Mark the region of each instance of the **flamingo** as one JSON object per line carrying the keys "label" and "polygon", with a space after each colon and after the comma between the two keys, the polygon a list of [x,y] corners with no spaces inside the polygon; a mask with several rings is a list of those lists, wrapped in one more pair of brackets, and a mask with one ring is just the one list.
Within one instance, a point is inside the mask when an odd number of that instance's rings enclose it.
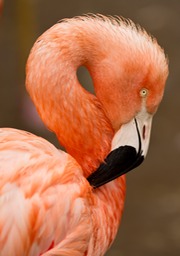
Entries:
{"label": "flamingo", "polygon": [[[135,25],[132,21],[117,17],[108,17],[101,15],[86,15],[60,21],[40,36],[35,43],[28,58],[26,69],[26,87],[42,119],[47,127],[55,133],[61,144],[65,147],[67,152],[59,150],[46,140],[25,131],[9,128],[0,128],[0,256],[12,255],[37,256],[41,255],[82,256],[103,256],[115,238],[120,222],[124,205],[125,193],[125,173],[141,164],[148,150],[152,119],[162,98],[168,73],[168,63],[164,52],[153,37],[149,36],[145,30]],[[88,92],[82,87],[77,77],[77,69],[81,66],[85,66],[91,75],[95,90],[95,96]]]}

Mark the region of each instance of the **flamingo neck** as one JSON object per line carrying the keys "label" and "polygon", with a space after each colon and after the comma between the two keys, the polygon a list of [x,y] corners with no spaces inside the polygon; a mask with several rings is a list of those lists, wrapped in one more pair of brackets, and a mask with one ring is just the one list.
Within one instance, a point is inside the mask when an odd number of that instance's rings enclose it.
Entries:
{"label": "flamingo neck", "polygon": [[[64,23],[59,30],[61,24],[57,24],[41,36],[36,42],[30,54],[27,64],[27,70],[26,83],[27,89],[42,119],[49,129],[54,132],[62,145],[66,148],[67,152],[73,156],[81,166],[86,177],[93,172],[105,158],[109,152],[111,147],[111,143],[114,132],[110,122],[105,113],[102,105],[98,98],[85,90],[80,84],[77,77],[77,69],[82,65],[86,66],[89,70],[94,65],[91,52],[97,54],[97,50],[93,49],[95,45],[86,38],[86,42],[83,42],[85,36],[83,33],[81,36],[73,30],[71,26],[68,29],[68,24]],[[96,62],[101,57],[97,55]]]}
{"label": "flamingo neck", "polygon": [[[93,234],[90,241],[89,246],[88,255],[104,255],[107,250],[111,245],[116,236],[122,215],[123,213],[125,197],[125,176],[123,175],[115,180],[101,187],[95,191],[94,196],[94,206],[92,209],[92,215],[94,228],[93,229]],[[101,246],[98,245],[101,244]]]}

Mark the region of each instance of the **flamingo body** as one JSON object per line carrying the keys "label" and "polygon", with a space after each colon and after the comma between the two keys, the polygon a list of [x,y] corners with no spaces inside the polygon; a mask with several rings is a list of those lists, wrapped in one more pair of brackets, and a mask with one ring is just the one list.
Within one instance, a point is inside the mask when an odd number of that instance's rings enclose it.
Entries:
{"label": "flamingo body", "polygon": [[[41,138],[27,132],[14,129],[2,128],[0,131],[0,186],[1,190],[0,205],[1,209],[0,216],[0,243],[1,255],[68,255],[84,255],[90,243],[95,250],[96,243],[100,243],[103,247],[108,233],[108,224],[112,225],[115,219],[119,220],[120,216],[106,215],[108,211],[105,204],[105,196],[103,190],[100,195],[96,197],[92,192],[92,189],[83,175],[82,169],[79,165],[71,156],[64,152],[57,149],[47,141]],[[117,187],[119,199],[120,208],[123,208],[124,194],[124,179],[122,176],[122,185]],[[100,241],[96,236],[96,241],[92,241],[93,226],[101,223],[103,228],[95,231],[97,234],[103,232],[99,235]],[[111,240],[117,228],[113,229],[109,231],[109,244]],[[102,255],[102,248],[96,248],[98,255]],[[104,210],[99,215],[99,206],[103,207],[104,202]],[[113,196],[109,198],[113,201]],[[47,252],[50,247],[51,251]],[[90,250],[93,256],[93,251]],[[54,248],[51,248],[52,244]]]}
{"label": "flamingo body", "polygon": [[[3,169],[1,168],[1,201],[1,223],[0,225],[3,230],[1,230],[1,249],[4,245],[5,253],[2,249],[1,255],[39,255],[47,250],[52,243],[57,243],[67,236],[71,226],[77,227],[80,222],[83,222],[83,214],[89,215],[88,208],[85,210],[86,199],[87,188],[87,181],[83,178],[81,169],[78,165],[72,158],[62,151],[58,151],[55,147],[46,141],[31,134],[11,129],[1,129],[0,134],[0,144],[1,154],[0,158]],[[69,216],[74,214],[73,205],[76,206],[77,216],[82,216],[82,220],[73,218],[74,224],[68,221]],[[81,233],[86,237],[85,233],[88,233],[88,228]],[[57,205],[56,200],[61,202]],[[17,213],[13,216],[11,212]],[[60,215],[61,219],[57,222]],[[3,171],[8,169],[8,172]],[[36,172],[33,171],[35,168]]]}
{"label": "flamingo body", "polygon": [[[32,49],[27,62],[26,73],[26,87],[42,119],[48,128],[54,132],[61,143],[67,149],[66,153],[55,148],[52,144],[41,138],[24,131],[4,128],[0,129],[0,256],[12,255],[37,256],[41,255],[82,256],[103,256],[112,243],[116,235],[121,218],[124,205],[125,189],[125,176],[118,177],[141,163],[147,152],[150,134],[152,117],[161,101],[168,72],[167,62],[164,53],[155,40],[150,37],[145,31],[135,26],[132,22],[119,19],[110,18],[100,16],[86,16],[65,20],[55,25],[38,38]],[[88,69],[93,79],[96,95],[91,95],[80,84],[77,78],[77,68],[83,65]],[[133,163],[127,158],[133,153]]]}

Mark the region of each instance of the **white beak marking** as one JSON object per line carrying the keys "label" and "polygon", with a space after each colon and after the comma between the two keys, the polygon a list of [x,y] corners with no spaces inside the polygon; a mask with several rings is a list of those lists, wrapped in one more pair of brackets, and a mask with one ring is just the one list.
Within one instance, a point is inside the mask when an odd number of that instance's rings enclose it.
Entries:
{"label": "white beak marking", "polygon": [[[148,150],[150,138],[152,119],[152,115],[148,113],[144,108],[143,110],[136,115],[131,121],[121,126],[121,127],[116,133],[112,141],[111,151],[121,146],[129,145],[135,148],[137,152],[139,151],[139,147],[141,146],[141,150],[144,157],[146,156]],[[139,132],[139,137],[138,135]]]}

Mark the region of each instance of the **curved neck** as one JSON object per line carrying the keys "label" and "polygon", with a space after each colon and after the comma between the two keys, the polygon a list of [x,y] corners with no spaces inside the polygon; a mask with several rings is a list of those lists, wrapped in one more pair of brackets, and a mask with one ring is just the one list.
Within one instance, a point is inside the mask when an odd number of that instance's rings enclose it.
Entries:
{"label": "curved neck", "polygon": [[80,85],[76,73],[79,66],[84,65],[90,70],[102,60],[102,53],[98,53],[94,42],[94,38],[90,39],[85,31],[79,32],[77,27],[75,32],[74,28],[67,23],[61,23],[56,25],[42,35],[37,41],[31,51],[27,64],[27,72],[26,83],[27,89],[42,119],[49,129],[55,132],[60,142],[66,149],[79,163],[82,167],[85,176],[87,176],[95,169],[96,169],[110,151],[111,142],[114,132],[110,123],[104,112],[102,105],[96,96],[90,94]]}

